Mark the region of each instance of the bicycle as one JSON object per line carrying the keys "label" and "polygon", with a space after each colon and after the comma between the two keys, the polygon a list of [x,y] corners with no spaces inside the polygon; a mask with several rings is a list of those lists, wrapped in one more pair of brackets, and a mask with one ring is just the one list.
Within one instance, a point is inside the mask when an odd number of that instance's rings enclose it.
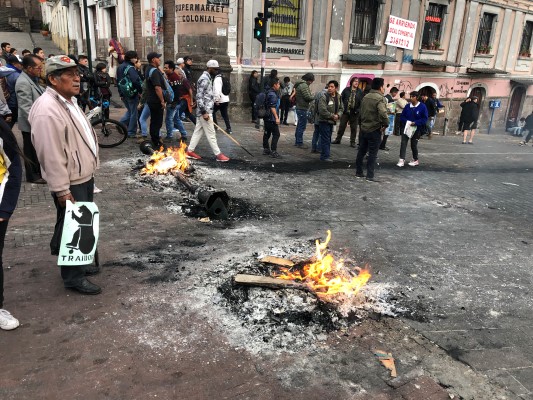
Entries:
{"label": "bicycle", "polygon": [[95,105],[86,115],[90,121],[97,135],[99,148],[110,148],[118,146],[127,139],[127,128],[120,122],[112,119],[106,118],[104,110],[109,108],[110,101],[103,99],[101,95],[98,98],[90,97],[91,103]]}

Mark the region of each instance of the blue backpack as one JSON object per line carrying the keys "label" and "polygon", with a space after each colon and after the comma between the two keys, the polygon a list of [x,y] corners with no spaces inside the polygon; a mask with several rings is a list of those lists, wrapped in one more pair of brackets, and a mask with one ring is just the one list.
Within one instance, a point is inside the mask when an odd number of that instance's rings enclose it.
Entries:
{"label": "blue backpack", "polygon": [[254,103],[254,107],[256,111],[259,118],[266,118],[269,113],[267,109],[266,102],[267,97],[265,92],[262,92],[258,94]]}
{"label": "blue backpack", "polygon": [[[163,96],[165,100],[165,102],[170,103],[174,102],[174,92],[166,76],[164,76],[165,87],[163,90]],[[151,79],[150,78],[153,72],[157,68],[153,67],[150,71],[147,79]]]}

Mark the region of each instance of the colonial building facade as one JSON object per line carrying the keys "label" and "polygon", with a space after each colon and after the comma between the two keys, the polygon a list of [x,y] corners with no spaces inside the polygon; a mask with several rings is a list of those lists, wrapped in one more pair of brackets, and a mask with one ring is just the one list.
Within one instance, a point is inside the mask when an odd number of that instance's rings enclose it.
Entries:
{"label": "colonial building facade", "polygon": [[[448,130],[455,130],[460,103],[467,95],[475,94],[481,98],[482,113],[481,122],[482,129],[487,129],[491,118],[493,128],[504,128],[509,121],[531,112],[533,108],[533,60],[531,53],[533,30],[533,2],[524,0],[478,0],[430,0],[414,1],[392,0],[276,0],[268,27],[268,43],[265,64],[267,73],[273,68],[278,69],[280,77],[288,76],[294,79],[311,70],[317,78],[313,90],[319,90],[330,79],[338,79],[344,87],[352,76],[359,76],[364,87],[373,77],[383,77],[388,88],[395,86],[404,91],[418,90],[436,93],[446,107],[446,113],[438,121],[441,128],[446,118]],[[261,68],[261,46],[252,34],[254,19],[263,8],[261,0],[99,0],[87,0],[92,53],[104,59],[108,40],[115,36],[128,49],[135,49],[143,55],[152,50],[161,51],[167,58],[174,59],[178,56],[193,55],[195,63],[212,57],[227,58],[227,67],[231,66],[234,85],[233,104],[238,105],[247,103],[247,82],[250,72]],[[85,52],[83,7],[76,1],[62,0],[43,5],[44,20],[51,23],[54,41],[67,52]],[[499,108],[489,108],[499,103]]]}

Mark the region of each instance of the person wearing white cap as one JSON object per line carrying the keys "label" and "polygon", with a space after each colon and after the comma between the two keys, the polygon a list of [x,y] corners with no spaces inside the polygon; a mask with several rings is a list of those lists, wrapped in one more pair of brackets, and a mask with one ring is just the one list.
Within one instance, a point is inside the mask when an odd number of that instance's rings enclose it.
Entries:
{"label": "person wearing white cap", "polygon": [[212,150],[216,157],[216,160],[220,162],[226,162],[230,160],[220,150],[218,146],[212,117],[214,106],[214,100],[213,81],[218,71],[219,65],[216,60],[209,60],[206,65],[207,70],[203,72],[197,83],[197,92],[196,96],[197,110],[197,120],[194,132],[191,139],[187,154],[188,158],[201,159],[194,151],[201,137],[205,134]]}
{"label": "person wearing white cap", "polygon": [[185,79],[186,77],[186,75],[183,69],[185,65],[185,63],[184,58],[181,58],[181,57],[177,59],[176,64],[175,72],[179,75],[181,74]]}

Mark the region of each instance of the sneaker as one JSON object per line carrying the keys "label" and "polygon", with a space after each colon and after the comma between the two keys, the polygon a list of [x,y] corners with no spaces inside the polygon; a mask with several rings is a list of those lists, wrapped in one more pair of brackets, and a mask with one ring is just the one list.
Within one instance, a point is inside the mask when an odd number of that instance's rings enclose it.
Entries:
{"label": "sneaker", "polygon": [[168,135],[166,135],[166,139],[170,139],[169,140],[174,138],[174,135],[172,134]]}
{"label": "sneaker", "polygon": [[379,181],[377,179],[373,178],[368,178],[368,177],[364,180],[366,180],[366,182],[374,183],[378,183]]}
{"label": "sneaker", "polygon": [[1,309],[0,310],[0,329],[5,330],[11,330],[15,329],[20,325],[19,321],[10,314],[7,310]]}
{"label": "sneaker", "polygon": [[403,159],[399,159],[399,161],[396,165],[399,167],[404,167],[405,163],[405,160]]}
{"label": "sneaker", "polygon": [[313,149],[312,148],[311,153],[318,153],[318,150],[317,149]]}
{"label": "sneaker", "polygon": [[216,157],[216,161],[221,162],[227,162],[231,159],[229,158],[222,153],[219,153]]}
{"label": "sneaker", "polygon": [[388,151],[390,151],[390,148],[386,147],[381,148],[380,146],[379,150]]}
{"label": "sneaker", "polygon": [[340,139],[336,139],[330,143],[335,144],[340,144],[341,142],[341,140]]}
{"label": "sneaker", "polygon": [[93,192],[93,193],[97,194],[95,193],[100,193],[103,191],[95,186],[97,185],[94,185]]}
{"label": "sneaker", "polygon": [[199,160],[203,158],[192,151],[187,151],[186,153],[186,157],[189,158],[190,158],[194,159]]}
{"label": "sneaker", "polygon": [[356,147],[355,143],[350,143],[350,147],[355,148]]}
{"label": "sneaker", "polygon": [[230,136],[231,135],[233,134],[232,130],[226,130],[226,134],[227,132]]}
{"label": "sneaker", "polygon": [[272,151],[270,155],[273,158],[281,158],[281,156],[278,152],[277,154],[277,151]]}
{"label": "sneaker", "polygon": [[271,151],[270,150],[265,148],[264,150],[263,148],[263,155],[270,155],[271,153]]}
{"label": "sneaker", "polygon": [[414,167],[414,166],[418,166],[419,165],[419,161],[418,160],[414,160],[410,162],[409,161],[408,165]]}
{"label": "sneaker", "polygon": [[518,144],[521,146],[523,146],[527,144],[523,141]]}
{"label": "sneaker", "polygon": [[362,179],[366,177],[362,174],[357,174],[357,172],[355,176],[356,176],[356,178]]}
{"label": "sneaker", "polygon": [[328,162],[329,163],[333,162],[333,159],[329,158],[325,158],[327,159],[321,159],[320,161],[324,162]]}

